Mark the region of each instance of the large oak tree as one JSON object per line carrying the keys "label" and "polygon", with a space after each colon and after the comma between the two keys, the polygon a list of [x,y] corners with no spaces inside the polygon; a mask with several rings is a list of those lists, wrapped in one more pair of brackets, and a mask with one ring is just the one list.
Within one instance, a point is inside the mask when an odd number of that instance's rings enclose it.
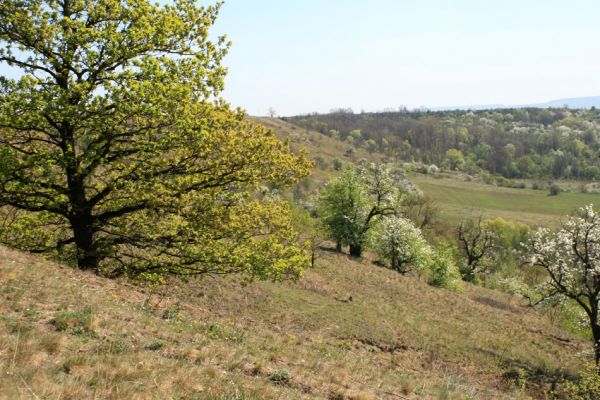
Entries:
{"label": "large oak tree", "polygon": [[270,193],[270,189],[296,182],[309,172],[310,164],[305,157],[295,155],[269,131],[248,122],[242,111],[230,109],[219,97],[226,72],[221,63],[229,45],[224,37],[210,41],[209,30],[217,17],[219,6],[197,6],[193,0],[178,0],[172,5],[158,5],[145,0],[3,0],[0,4],[0,61],[20,70],[17,78],[0,77],[0,204],[10,219],[0,230],[1,241],[30,251],[49,252],[76,263],[79,267],[113,275],[159,276],[166,273],[187,274],[247,272],[250,277],[273,278],[296,273],[307,261],[303,251],[294,245],[285,203]]}

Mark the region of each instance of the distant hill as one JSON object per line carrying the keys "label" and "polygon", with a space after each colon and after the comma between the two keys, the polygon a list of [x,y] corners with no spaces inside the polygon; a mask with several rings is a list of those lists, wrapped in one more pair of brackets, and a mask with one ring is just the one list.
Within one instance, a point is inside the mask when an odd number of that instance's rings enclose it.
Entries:
{"label": "distant hill", "polygon": [[534,104],[530,106],[534,107],[542,107],[540,108],[554,107],[579,108],[583,108],[600,107],[600,96],[591,96],[589,97],[584,97],[570,98],[554,100],[544,103]]}
{"label": "distant hill", "polygon": [[587,97],[581,97],[557,99],[541,103],[524,104],[516,105],[494,104],[470,105],[432,107],[431,111],[463,110],[487,110],[494,109],[517,108],[528,108],[532,107],[537,108],[559,108],[582,109],[588,109],[592,107],[600,108],[600,96],[589,96]]}
{"label": "distant hill", "polygon": [[447,153],[450,149],[458,150],[461,166],[452,168],[474,175],[484,172],[510,179],[539,179],[544,181],[562,179],[595,181],[600,180],[600,115],[597,110],[583,109],[524,107],[489,110],[402,111],[371,113],[356,113],[344,111],[281,118],[301,129],[309,129],[343,141],[347,147],[362,148],[373,153],[380,152],[391,160],[411,161],[443,167],[448,164]]}

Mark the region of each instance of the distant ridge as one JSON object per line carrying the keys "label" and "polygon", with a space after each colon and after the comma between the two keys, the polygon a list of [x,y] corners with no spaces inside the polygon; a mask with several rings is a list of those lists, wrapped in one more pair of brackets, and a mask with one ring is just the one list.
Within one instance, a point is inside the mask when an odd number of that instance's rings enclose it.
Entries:
{"label": "distant ridge", "polygon": [[539,108],[563,108],[563,107],[575,109],[588,109],[592,107],[600,108],[600,96],[590,96],[586,97],[581,97],[567,98],[552,100],[547,102],[515,105],[491,104],[459,106],[453,106],[433,107],[429,109],[434,111],[457,110],[483,110],[490,109],[513,108],[526,108],[530,107]]}

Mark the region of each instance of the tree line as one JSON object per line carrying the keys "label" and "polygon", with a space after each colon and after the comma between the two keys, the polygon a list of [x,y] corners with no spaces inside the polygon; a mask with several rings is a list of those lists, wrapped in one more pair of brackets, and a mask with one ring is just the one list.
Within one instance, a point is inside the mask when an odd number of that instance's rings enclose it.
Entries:
{"label": "tree line", "polygon": [[283,118],[287,121],[341,140],[347,143],[349,147],[361,147],[386,154],[391,161],[414,161],[474,173],[484,170],[508,178],[566,178],[594,180],[600,179],[600,128],[599,113],[596,109],[584,110],[523,108],[477,111],[412,111],[355,114],[348,110],[340,110],[327,114],[315,114]]}

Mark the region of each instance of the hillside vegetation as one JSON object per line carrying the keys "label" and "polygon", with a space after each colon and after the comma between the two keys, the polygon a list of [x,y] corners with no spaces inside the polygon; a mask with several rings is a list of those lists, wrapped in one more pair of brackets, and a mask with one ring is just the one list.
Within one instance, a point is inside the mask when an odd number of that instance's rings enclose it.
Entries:
{"label": "hillside vegetation", "polygon": [[[549,196],[547,190],[539,190],[505,187],[486,183],[480,179],[464,179],[466,175],[456,172],[450,172],[438,174],[422,174],[414,171],[407,172],[407,176],[421,190],[434,201],[440,212],[438,217],[454,225],[463,218],[484,214],[487,218],[500,217],[537,226],[547,226],[556,227],[560,222],[561,217],[585,205],[597,202],[600,198],[599,194],[578,192],[580,184],[569,182],[560,182],[561,186],[571,189],[556,196]],[[259,122],[276,131],[280,137],[290,140],[294,148],[306,150],[315,163],[311,176],[298,186],[303,192],[301,197],[309,196],[331,178],[339,173],[334,167],[333,160],[338,160],[346,164],[353,164],[361,160],[379,163],[387,156],[379,152],[370,152],[362,148],[355,148],[356,152],[349,155],[345,152],[352,146],[339,140],[309,129],[297,126],[279,119],[261,118]],[[526,181],[529,187],[532,181]]]}
{"label": "hillside vegetation", "polygon": [[361,261],[323,251],[315,269],[308,270],[300,283],[255,283],[242,287],[236,280],[207,277],[187,284],[176,281],[155,289],[132,286],[123,281],[112,281],[0,247],[0,399],[166,399],[304,399],[476,399],[545,398],[559,374],[577,370],[579,353],[587,344],[553,324],[549,317],[519,306],[517,301],[503,294],[466,283],[464,294],[430,287],[417,278],[376,267],[367,259]]}
{"label": "hillside vegetation", "polygon": [[[210,32],[223,3],[202,5],[186,0],[163,4],[147,0],[82,2],[38,0],[3,0],[0,5],[0,61],[18,70],[14,77],[0,76],[0,245],[0,287],[0,399],[301,399],[358,400],[375,399],[546,399],[582,394],[574,399],[597,400],[599,371],[589,363],[600,364],[600,215],[591,204],[568,217],[560,230],[536,229],[513,219],[554,227],[559,215],[594,197],[561,192],[579,186],[580,192],[600,191],[592,181],[600,178],[600,121],[596,110],[534,109],[469,112],[356,114],[346,111],[281,120],[251,118],[221,98],[227,70],[221,63],[232,43]],[[549,197],[525,188],[548,190]]]}

